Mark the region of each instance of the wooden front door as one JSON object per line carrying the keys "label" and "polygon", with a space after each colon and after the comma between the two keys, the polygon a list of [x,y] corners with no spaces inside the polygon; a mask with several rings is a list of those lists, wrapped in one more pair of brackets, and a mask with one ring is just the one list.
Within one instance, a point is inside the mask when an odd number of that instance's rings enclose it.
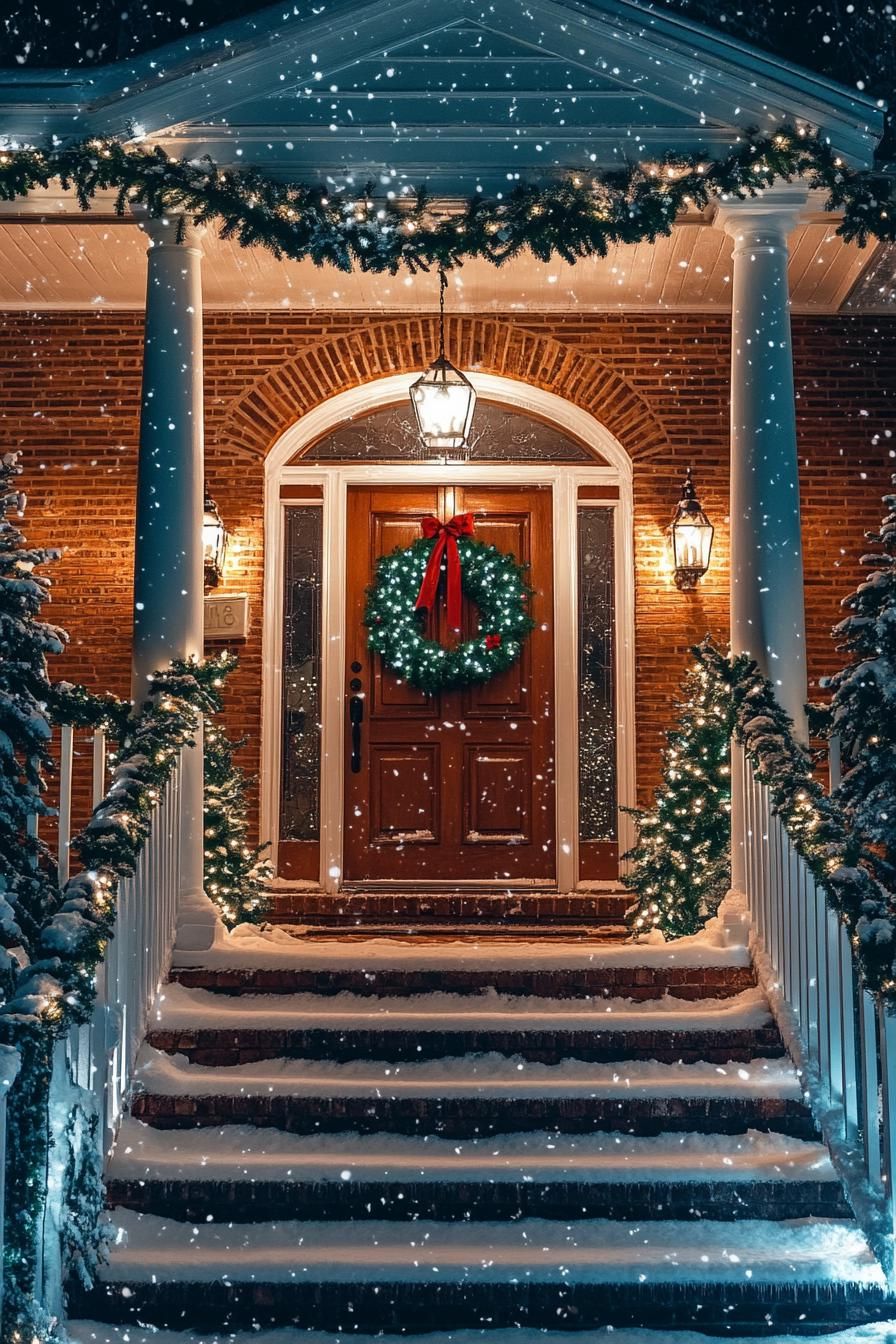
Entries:
{"label": "wooden front door", "polygon": [[[552,504],[550,487],[350,487],[348,509],[344,880],[353,884],[388,880],[417,884],[551,882],[555,876],[553,660]],[[466,510],[475,514],[475,535],[530,565],[529,582],[535,590],[530,609],[536,625],[517,664],[488,683],[430,697],[397,679],[366,646],[365,597],[378,557],[419,538],[421,517],[431,513],[444,520]],[[359,771],[351,771],[350,697],[363,696]],[[429,635],[449,642],[443,594],[430,618]],[[464,637],[475,631],[476,612],[464,599]]]}

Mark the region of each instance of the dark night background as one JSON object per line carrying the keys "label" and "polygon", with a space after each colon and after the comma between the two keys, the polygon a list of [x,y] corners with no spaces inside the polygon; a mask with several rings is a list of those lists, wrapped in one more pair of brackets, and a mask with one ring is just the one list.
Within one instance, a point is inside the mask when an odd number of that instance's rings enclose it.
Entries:
{"label": "dark night background", "polygon": [[[896,4],[848,0],[755,0],[751,4],[718,3],[713,0],[656,0],[651,9],[673,11],[750,42],[892,104],[896,103]],[[86,0],[78,5],[62,0],[0,0],[3,22],[0,31],[0,65],[22,68],[87,66],[123,58],[269,6],[255,0]],[[896,153],[893,112],[883,152],[888,158]],[[284,9],[293,9],[293,0],[283,0]],[[310,8],[311,0],[297,0]]]}

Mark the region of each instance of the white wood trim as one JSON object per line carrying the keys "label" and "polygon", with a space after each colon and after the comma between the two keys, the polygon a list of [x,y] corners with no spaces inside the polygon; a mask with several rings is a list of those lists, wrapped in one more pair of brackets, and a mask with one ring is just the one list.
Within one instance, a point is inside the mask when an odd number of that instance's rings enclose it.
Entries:
{"label": "white wood trim", "polygon": [[[627,807],[635,802],[634,586],[631,460],[613,435],[591,415],[559,397],[516,380],[468,372],[478,394],[555,423],[598,452],[606,461],[594,465],[514,462],[431,464],[287,465],[302,449],[353,417],[404,399],[411,380],[407,375],[385,378],[340,394],[308,413],[282,435],[269,454],[265,471],[265,554],[263,647],[261,832],[271,840],[271,858],[276,865],[279,812],[282,652],[283,508],[302,503],[301,499],[280,500],[281,484],[314,486],[323,488],[323,583],[321,811],[321,888],[334,893],[340,889],[342,866],[345,628],[345,522],[348,485],[366,483],[406,485],[444,483],[447,471],[456,483],[549,485],[553,493],[557,887],[562,893],[574,890],[578,868],[578,737],[576,684],[569,687],[570,644],[557,638],[559,631],[572,632],[572,650],[578,654],[577,515],[579,486],[610,485],[619,488],[619,499],[606,501],[615,511],[615,562],[617,721],[617,772],[619,803]],[[632,825],[623,813],[619,826],[620,851],[632,842]]]}

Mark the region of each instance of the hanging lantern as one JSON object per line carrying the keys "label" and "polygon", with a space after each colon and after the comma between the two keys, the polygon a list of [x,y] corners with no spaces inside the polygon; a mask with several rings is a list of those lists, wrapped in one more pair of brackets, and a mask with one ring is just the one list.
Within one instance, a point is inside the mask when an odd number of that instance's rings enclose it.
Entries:
{"label": "hanging lantern", "polygon": [[477,394],[470,382],[446,357],[444,342],[444,297],[448,282],[444,270],[440,270],[439,354],[427,371],[411,385],[410,395],[422,446],[432,456],[466,455]]}
{"label": "hanging lantern", "polygon": [[705,574],[709,566],[714,532],[714,528],[701,507],[692,480],[690,467],[688,468],[680,499],[673,520],[668,529],[671,541],[676,585],[680,590],[694,590],[699,578]]}
{"label": "hanging lantern", "polygon": [[212,498],[206,493],[205,497],[202,533],[205,580],[205,587],[212,588],[217,586],[223,574],[229,536],[216,504]]}

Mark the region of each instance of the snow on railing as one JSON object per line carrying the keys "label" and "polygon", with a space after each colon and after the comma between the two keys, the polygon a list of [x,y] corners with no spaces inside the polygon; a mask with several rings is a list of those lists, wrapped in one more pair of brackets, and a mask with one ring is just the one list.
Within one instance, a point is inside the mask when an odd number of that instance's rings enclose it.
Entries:
{"label": "snow on railing", "polygon": [[[790,1053],[800,1070],[811,1105],[854,1208],[894,1285],[894,1240],[896,1221],[896,1020],[884,1001],[862,987],[847,930],[805,860],[798,854],[781,818],[772,809],[769,787],[758,780],[740,743],[732,744],[732,767],[739,773],[743,792],[743,835],[731,838],[744,846],[746,895],[752,926],[754,960]],[[839,755],[834,742],[829,756],[832,784],[836,784]]]}

